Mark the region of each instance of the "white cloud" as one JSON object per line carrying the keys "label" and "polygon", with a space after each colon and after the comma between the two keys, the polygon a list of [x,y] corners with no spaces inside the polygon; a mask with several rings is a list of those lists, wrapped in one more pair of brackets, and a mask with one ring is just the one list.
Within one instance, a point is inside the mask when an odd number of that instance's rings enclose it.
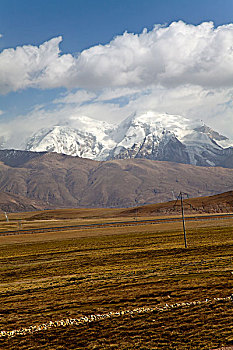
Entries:
{"label": "white cloud", "polygon": [[70,104],[74,104],[81,105],[81,104],[90,102],[96,98],[96,94],[95,93],[84,90],[79,90],[74,93],[68,93],[61,97],[52,101],[55,103]]}
{"label": "white cloud", "polygon": [[[114,95],[114,89],[107,104],[105,97],[103,100],[101,95],[90,103],[80,103],[81,98],[77,99],[76,103],[62,103],[54,104],[52,109],[47,110],[46,106],[36,106],[31,112],[26,115],[22,115],[13,120],[0,122],[0,137],[3,136],[8,142],[6,147],[23,148],[25,138],[30,136],[35,132],[42,128],[50,127],[57,124],[62,125],[68,125],[72,127],[78,127],[76,120],[77,117],[84,116],[109,122],[110,123],[118,123],[134,112],[143,113],[149,110],[153,110],[159,112],[166,112],[170,114],[179,114],[188,118],[195,119],[201,119],[209,126],[229,137],[233,140],[233,115],[232,111],[233,107],[233,87],[231,90],[221,89],[205,89],[201,87],[187,85],[168,89],[164,87],[154,87],[149,90],[142,90],[140,94],[133,100],[130,95],[126,104],[122,105],[119,103],[110,101],[113,96],[118,96],[119,91],[116,88],[116,94]],[[74,93],[70,94],[71,101],[74,101],[74,97],[89,96],[87,91],[79,91],[78,96]],[[70,101],[68,94],[65,101]],[[106,97],[105,92],[102,95]]]}
{"label": "white cloud", "polygon": [[30,45],[26,45],[15,49],[5,49],[0,54],[0,93],[7,93],[11,91],[16,91],[20,89],[24,89],[30,87],[51,88],[65,85],[66,79],[66,74],[74,62],[74,58],[70,55],[59,55],[59,44],[63,38],[60,37],[51,39],[50,41],[44,43],[38,47]]}
{"label": "white cloud", "polygon": [[[203,23],[197,26],[186,24],[182,21],[173,23],[168,26],[155,26],[152,31],[144,30],[141,34],[125,33],[115,38],[108,44],[95,46],[83,51],[76,57],[70,54],[62,54],[58,48],[62,38],[58,37],[50,40],[37,47],[28,45],[2,51],[0,55],[0,94],[30,87],[45,89],[59,87],[73,88],[77,91],[68,92],[53,101],[53,107],[38,106],[27,115],[1,125],[4,135],[19,145],[24,136],[30,134],[40,128],[54,125],[55,123],[73,125],[76,116],[84,115],[94,118],[112,122],[118,122],[134,112],[144,112],[150,109],[156,111],[182,115],[189,118],[199,118],[204,120],[208,125],[233,138],[233,86],[233,24],[224,25],[214,28],[213,22]],[[15,139],[15,129],[19,139]]]}
{"label": "white cloud", "polygon": [[148,32],[145,30],[139,35],[130,33],[126,33],[113,39],[109,44],[96,46],[82,52],[77,59],[73,68],[74,70],[70,82],[71,86],[77,86],[87,88],[92,88],[150,86],[158,85],[171,86],[175,86],[189,83],[189,84],[212,87],[227,86],[232,85],[233,73],[233,24],[222,26],[215,28],[212,22],[204,23],[197,26],[186,24],[182,21],[173,23],[166,27],[156,26],[152,31]]}
{"label": "white cloud", "polygon": [[116,99],[126,98],[127,99],[136,97],[137,95],[142,93],[142,89],[140,88],[109,88],[107,89],[103,89],[96,99],[99,101],[110,101]]}
{"label": "white cloud", "polygon": [[61,54],[59,48],[62,37],[53,38],[38,47],[30,45],[26,45],[15,49],[5,49],[0,54],[0,92],[5,93],[29,87],[50,88],[58,87],[96,89],[119,87],[144,87],[160,85],[167,86],[176,86],[184,84],[189,84],[207,87],[226,87],[232,85],[233,77],[233,23],[215,28],[212,22],[206,22],[196,26],[179,21],[171,23],[168,27],[157,26],[151,31],[144,30],[141,34],[125,33],[116,37],[108,44],[95,46],[83,51],[76,58],[70,54]]}

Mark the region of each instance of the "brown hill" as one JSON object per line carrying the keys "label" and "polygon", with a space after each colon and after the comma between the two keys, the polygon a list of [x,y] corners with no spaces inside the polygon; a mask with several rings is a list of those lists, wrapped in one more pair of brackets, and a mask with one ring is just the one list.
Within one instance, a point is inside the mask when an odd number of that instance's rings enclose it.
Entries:
{"label": "brown hill", "polygon": [[26,198],[24,197],[8,193],[0,192],[0,211],[5,212],[22,212],[29,211],[42,210],[46,208],[46,205],[40,201]]}
{"label": "brown hill", "polygon": [[[187,198],[183,200],[184,208],[186,213],[233,213],[233,191],[227,192],[212,196],[208,196],[192,198]],[[123,210],[121,214],[127,216],[131,215],[136,216],[153,216],[159,214],[171,214],[181,212],[181,203],[180,199],[175,201],[172,201],[150,205],[141,206]]]}
{"label": "brown hill", "polygon": [[[27,220],[62,220],[85,219],[104,219],[108,218],[115,219],[113,218],[131,217],[135,219],[136,217],[141,218],[167,215],[180,215],[181,211],[181,206],[180,201],[170,201],[168,202],[141,206],[129,208],[89,208],[67,209],[60,209],[40,211],[30,216],[26,212]],[[217,213],[233,213],[233,191],[228,192],[212,196],[199,197],[187,199],[184,199],[185,214]]]}
{"label": "brown hill", "polygon": [[46,206],[54,206],[58,208],[71,207],[129,207],[172,200],[174,191],[176,196],[181,190],[188,193],[192,197],[215,194],[232,190],[233,186],[233,169],[229,169],[217,167],[199,167],[190,165],[142,159],[119,160],[100,162],[52,153],[45,153],[25,160],[12,166],[4,162],[0,163],[0,190],[31,199],[43,201]]}

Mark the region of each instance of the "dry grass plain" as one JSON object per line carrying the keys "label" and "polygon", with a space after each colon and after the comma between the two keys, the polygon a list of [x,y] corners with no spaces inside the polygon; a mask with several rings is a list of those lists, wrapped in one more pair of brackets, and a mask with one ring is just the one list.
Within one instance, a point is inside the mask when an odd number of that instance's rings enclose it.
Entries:
{"label": "dry grass plain", "polygon": [[[182,222],[122,227],[108,227],[13,236],[0,236],[0,330],[11,330],[70,317],[76,318],[84,315],[129,309],[144,306],[153,307],[168,304],[225,297],[232,295],[233,277],[233,218],[217,220],[193,221],[186,222],[188,245],[188,249],[184,248],[182,228]],[[233,303],[219,302],[171,310],[102,320],[85,325],[62,327],[29,335],[6,339],[0,338],[0,349],[21,349],[25,350],[38,349],[202,349],[210,349],[233,345]],[[39,213],[10,214],[10,224],[0,220],[0,230],[16,228],[20,219],[24,228],[93,222],[114,221],[124,221],[128,218],[120,216],[120,210],[90,210],[78,214],[75,210],[61,211],[51,211]]]}

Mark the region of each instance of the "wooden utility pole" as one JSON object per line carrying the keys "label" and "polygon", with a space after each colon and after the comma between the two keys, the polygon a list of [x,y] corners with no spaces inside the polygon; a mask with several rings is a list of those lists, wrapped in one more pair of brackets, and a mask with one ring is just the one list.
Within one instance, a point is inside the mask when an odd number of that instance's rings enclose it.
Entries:
{"label": "wooden utility pole", "polygon": [[6,212],[4,212],[5,216],[7,222],[9,222],[9,220],[8,216]]}
{"label": "wooden utility pole", "polygon": [[183,194],[184,193],[180,192],[180,195],[179,195],[181,199],[181,203],[182,215],[183,226],[184,238],[185,248],[187,248],[187,243],[186,234],[185,223],[184,214],[183,199]]}
{"label": "wooden utility pole", "polygon": [[22,228],[22,223],[20,219],[18,222],[18,229],[21,230]]}
{"label": "wooden utility pole", "polygon": [[180,197],[181,201],[181,205],[182,217],[183,226],[184,238],[185,248],[187,248],[187,241],[186,234],[185,223],[184,210],[183,197],[185,194],[188,198],[188,194],[180,191],[180,192],[174,205],[175,208],[177,202],[179,199]]}

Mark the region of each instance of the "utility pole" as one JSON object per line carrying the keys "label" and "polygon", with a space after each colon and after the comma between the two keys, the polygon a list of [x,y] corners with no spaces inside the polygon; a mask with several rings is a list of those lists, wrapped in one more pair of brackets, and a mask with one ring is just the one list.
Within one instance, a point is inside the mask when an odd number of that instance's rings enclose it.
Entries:
{"label": "utility pole", "polygon": [[8,216],[6,212],[4,212],[5,216],[7,222],[9,222],[9,220]]}
{"label": "utility pole", "polygon": [[173,190],[172,189],[173,200],[176,200],[175,195]]}
{"label": "utility pole", "polygon": [[184,193],[180,192],[181,203],[182,213],[183,228],[184,236],[185,248],[187,248],[187,243],[186,234],[185,223],[184,214],[183,199],[183,194]]}
{"label": "utility pole", "polygon": [[18,229],[21,230],[22,228],[22,224],[20,219],[18,222]]}
{"label": "utility pole", "polygon": [[186,234],[185,223],[184,212],[183,197],[185,194],[188,198],[188,194],[180,191],[180,192],[177,198],[176,202],[174,206],[175,207],[177,202],[179,199],[180,197],[181,201],[181,205],[182,217],[183,226],[184,238],[185,248],[187,248],[187,241]]}

